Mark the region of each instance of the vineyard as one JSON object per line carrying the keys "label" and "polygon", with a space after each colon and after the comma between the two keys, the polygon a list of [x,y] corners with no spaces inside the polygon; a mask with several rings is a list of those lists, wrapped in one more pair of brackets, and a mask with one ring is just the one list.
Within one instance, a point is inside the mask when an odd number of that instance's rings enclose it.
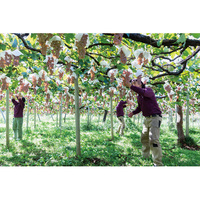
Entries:
{"label": "vineyard", "polygon": [[[141,145],[140,140],[143,118],[141,113],[129,119],[128,114],[137,107],[137,94],[126,86],[127,81],[139,77],[147,87],[151,87],[155,93],[157,101],[162,112],[163,118],[160,138],[163,151],[163,162],[165,166],[199,166],[200,132],[198,124],[200,117],[199,113],[200,97],[199,56],[200,48],[200,33],[149,33],[145,34],[131,33],[17,33],[0,34],[0,148],[0,166],[152,166],[152,159],[141,158]],[[26,98],[23,121],[23,139],[19,141],[14,140],[12,128],[14,109],[11,99],[19,94]],[[116,117],[116,106],[120,100],[126,100],[128,105],[125,111],[125,119],[126,125],[125,134],[122,138],[116,132],[119,123]]]}

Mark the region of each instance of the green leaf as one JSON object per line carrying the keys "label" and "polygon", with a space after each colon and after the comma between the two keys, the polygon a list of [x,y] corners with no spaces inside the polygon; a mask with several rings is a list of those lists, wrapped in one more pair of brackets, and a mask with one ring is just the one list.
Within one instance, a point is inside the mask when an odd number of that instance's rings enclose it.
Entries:
{"label": "green leaf", "polygon": [[12,47],[15,48],[17,47],[18,43],[16,39],[17,38],[15,38],[12,44]]}
{"label": "green leaf", "polygon": [[200,38],[200,33],[193,33],[191,34],[194,38],[198,38],[196,39]]}
{"label": "green leaf", "polygon": [[185,34],[181,34],[178,40],[177,39],[177,43],[185,43],[185,42],[187,38],[186,39]]}
{"label": "green leaf", "polygon": [[37,38],[37,34],[33,33],[31,33],[31,38],[36,39]]}
{"label": "green leaf", "polygon": [[63,34],[65,35],[65,41],[68,43],[70,43],[71,40],[75,38],[75,34],[72,33]]}
{"label": "green leaf", "polygon": [[22,74],[24,78],[28,77],[26,72],[22,72]]}
{"label": "green leaf", "polygon": [[163,39],[161,39],[157,41],[157,45],[159,48],[162,44]]}

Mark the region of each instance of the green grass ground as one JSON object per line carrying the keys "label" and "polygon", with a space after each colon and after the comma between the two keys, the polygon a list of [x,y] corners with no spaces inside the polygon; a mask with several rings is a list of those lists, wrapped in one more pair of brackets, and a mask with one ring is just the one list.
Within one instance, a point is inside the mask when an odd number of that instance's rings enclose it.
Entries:
{"label": "green grass ground", "polygon": [[[81,115],[81,156],[76,157],[76,144],[75,121],[74,116],[70,115],[67,115],[66,122],[62,122],[62,130],[56,127],[56,121],[52,120],[50,116],[45,116],[41,117],[41,122],[37,121],[37,128],[33,129],[33,116],[30,117],[29,131],[26,131],[26,122],[24,119],[24,132],[22,141],[16,141],[12,139],[13,134],[10,123],[10,145],[9,150],[6,146],[5,133],[5,126],[1,126],[0,131],[0,166],[152,166],[152,159],[144,159],[141,155],[141,149],[140,136],[142,129],[141,122],[139,125],[136,117],[135,124],[131,118],[126,118],[126,124],[125,135],[121,137],[116,134],[115,132],[118,126],[118,122],[115,116],[114,119],[114,140],[111,141],[110,121],[109,116],[104,124],[102,121],[103,115],[99,118],[94,116],[89,127],[87,125],[87,116]],[[194,151],[181,148],[177,146],[177,135],[175,129],[169,130],[166,119],[164,119],[161,128],[161,133],[160,140],[163,152],[163,164],[166,166],[200,166],[200,151]],[[196,143],[200,143],[200,130],[196,127],[190,128],[190,135]],[[54,120],[57,118],[54,115]]]}

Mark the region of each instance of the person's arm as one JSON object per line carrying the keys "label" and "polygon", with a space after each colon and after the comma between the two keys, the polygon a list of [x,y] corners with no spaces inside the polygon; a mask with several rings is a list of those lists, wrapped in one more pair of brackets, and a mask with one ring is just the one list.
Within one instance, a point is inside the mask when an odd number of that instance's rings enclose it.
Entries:
{"label": "person's arm", "polygon": [[137,93],[143,96],[148,97],[152,97],[154,94],[153,90],[150,88],[142,88],[135,86],[132,85],[130,88]]}
{"label": "person's arm", "polygon": [[19,102],[22,107],[23,109],[24,107],[24,101],[23,103],[22,98],[18,98]]}
{"label": "person's arm", "polygon": [[14,97],[12,97],[12,102],[15,106],[16,105],[18,104],[16,100],[15,101]]}
{"label": "person's arm", "polygon": [[123,105],[122,103],[123,107],[124,108],[125,108],[127,103],[127,101],[123,101]]}
{"label": "person's arm", "polygon": [[139,105],[138,106],[133,112],[132,110],[133,115],[137,114],[141,112],[141,109]]}
{"label": "person's arm", "polygon": [[135,110],[128,114],[129,117],[131,117],[136,114],[140,113],[141,111],[140,105],[138,103],[138,106]]}

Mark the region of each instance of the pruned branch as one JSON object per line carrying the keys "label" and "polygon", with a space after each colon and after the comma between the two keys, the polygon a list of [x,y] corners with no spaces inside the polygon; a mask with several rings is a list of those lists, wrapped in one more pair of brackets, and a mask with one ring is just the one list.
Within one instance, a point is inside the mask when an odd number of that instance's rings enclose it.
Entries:
{"label": "pruned branch", "polygon": [[115,45],[111,43],[95,43],[90,45],[85,49],[88,49],[94,46],[100,46],[98,45],[105,46],[110,46],[111,47]]}
{"label": "pruned branch", "polygon": [[24,45],[27,49],[41,53],[41,50],[40,49],[36,49],[31,47],[28,45],[23,37],[26,36],[24,34],[14,33],[12,34],[16,35],[19,39],[21,39]]}

